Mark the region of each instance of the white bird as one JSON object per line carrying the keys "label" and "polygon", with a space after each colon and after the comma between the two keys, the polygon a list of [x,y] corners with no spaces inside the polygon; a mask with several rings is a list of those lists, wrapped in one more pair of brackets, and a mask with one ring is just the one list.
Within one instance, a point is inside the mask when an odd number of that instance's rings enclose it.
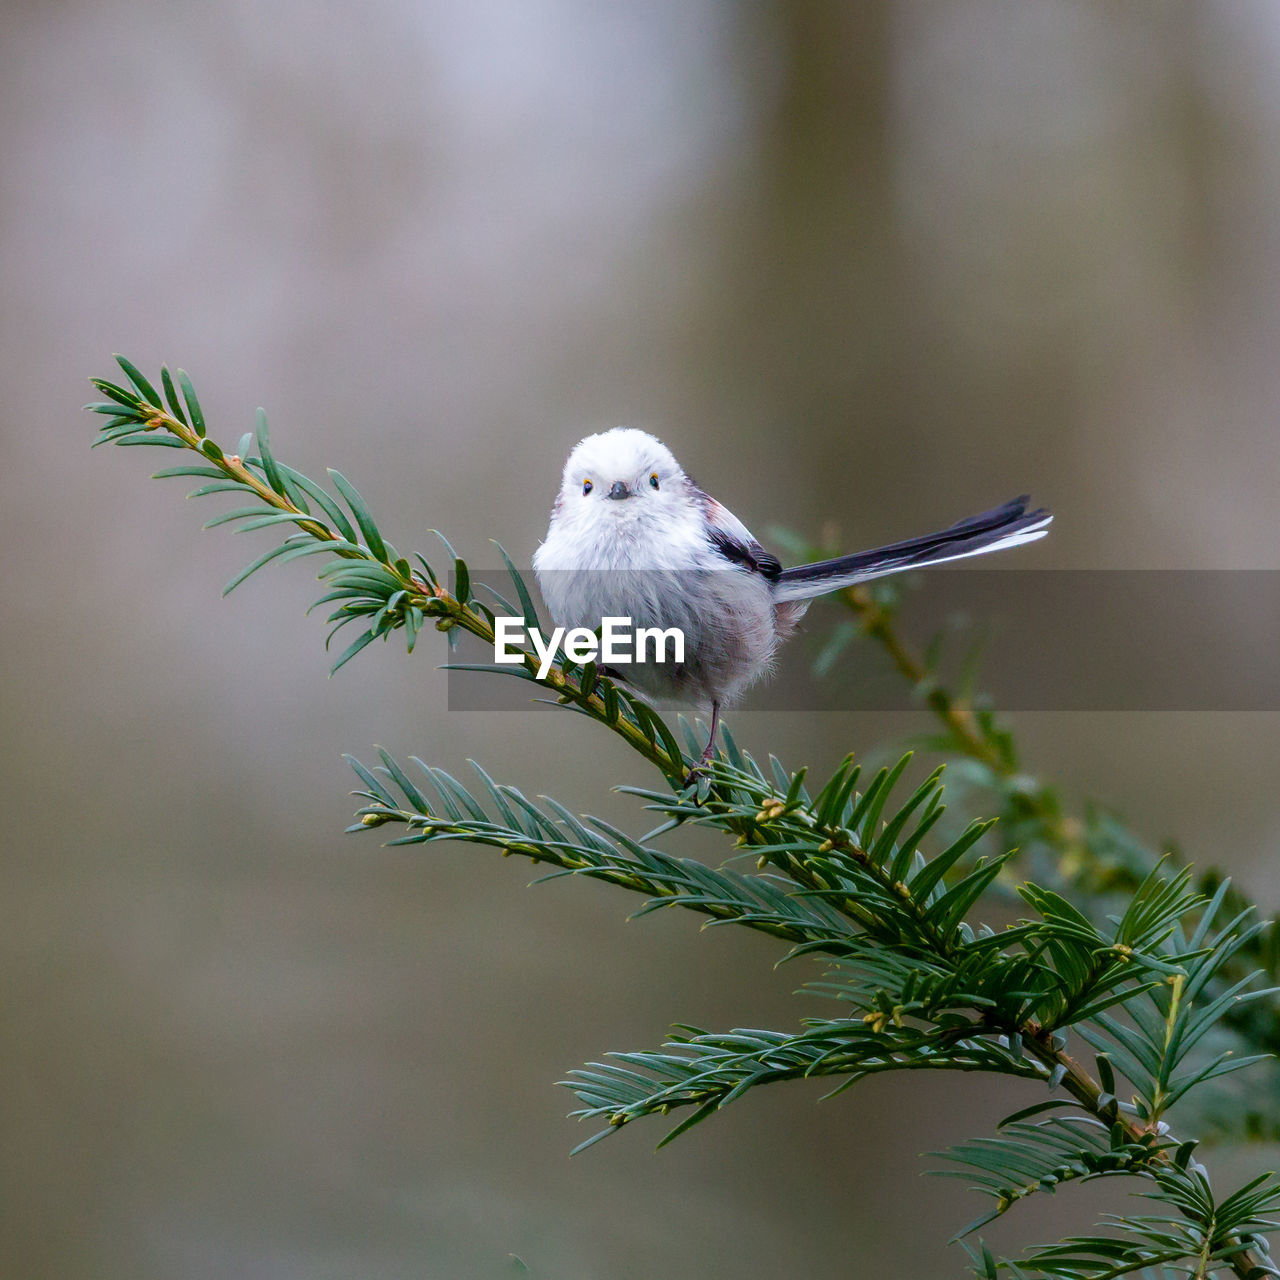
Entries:
{"label": "white bird", "polygon": [[1044,537],[1052,517],[1046,510],[1028,511],[1026,496],[929,535],[838,558],[787,569],[757,541],[742,522],[695,483],[661,442],[642,430],[620,427],[582,439],[569,454],[546,534],[532,561],[544,599],[557,626],[596,629],[605,617],[631,618],[633,627],[679,628],[684,634],[684,662],[639,662],[616,674],[647,695],[687,702],[710,712],[710,736],[698,766],[705,765],[714,749],[720,710],[771,669],[778,647],[794,630],[812,598],[890,574],[1012,547]]}

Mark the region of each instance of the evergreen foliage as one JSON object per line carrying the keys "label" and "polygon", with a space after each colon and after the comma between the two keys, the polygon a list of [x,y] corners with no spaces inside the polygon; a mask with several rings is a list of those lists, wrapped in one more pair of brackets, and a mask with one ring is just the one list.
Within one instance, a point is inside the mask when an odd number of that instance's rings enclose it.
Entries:
{"label": "evergreen foliage", "polygon": [[[997,1129],[940,1153],[941,1173],[962,1177],[987,1199],[985,1211],[960,1232],[974,1276],[1096,1280],[1124,1276],[1277,1276],[1265,1235],[1280,1204],[1280,1181],[1268,1173],[1223,1196],[1214,1191],[1189,1124],[1210,1131],[1267,1128],[1224,1089],[1224,1078],[1265,1058],[1280,1037],[1275,1003],[1257,973],[1276,974],[1275,939],[1226,880],[1157,855],[1107,816],[1068,817],[1055,789],[1022,773],[1010,731],[975,697],[952,694],[896,634],[890,595],[858,589],[844,593],[850,613],[820,663],[860,636],[878,642],[936,715],[943,733],[925,746],[960,760],[1001,811],[1002,824],[974,819],[944,838],[941,766],[911,790],[904,782],[911,755],[867,775],[851,755],[820,786],[772,757],[760,763],[726,732],[722,752],[691,777],[699,746],[691,725],[672,726],[623,685],[563,658],[540,683],[531,652],[520,667],[478,667],[545,685],[554,699],[617,734],[660,773],[664,786],[622,786],[658,818],[641,839],[547,798],[538,803],[474,765],[471,783],[414,759],[405,767],[383,751],[372,769],[353,759],[362,804],[351,831],[395,828],[394,845],[465,841],[545,865],[548,877],[589,876],[641,895],[639,914],[671,906],[771,935],[784,947],[780,958],[822,967],[803,992],[833,1004],[789,1030],[677,1028],[661,1048],[614,1054],[567,1074],[581,1117],[602,1124],[582,1148],[639,1119],[672,1116],[664,1144],[760,1086],[804,1076],[830,1077],[837,1094],[872,1073],[913,1070],[969,1071],[1036,1082],[1044,1098],[1007,1116]],[[129,385],[93,380],[106,400],[88,407],[105,418],[97,441],[178,449],[199,456],[155,474],[198,480],[192,496],[231,493],[246,502],[208,521],[248,529],[284,525],[287,537],[232,578],[228,591],[267,564],[319,554],[332,637],[354,622],[360,630],[335,658],[334,671],[371,643],[403,629],[410,651],[429,618],[442,631],[464,630],[492,643],[495,606],[537,623],[530,592],[505,552],[515,603],[479,586],[447,541],[442,565],[404,557],[387,541],[355,487],[331,471],[332,491],[275,459],[264,413],[231,454],[212,442],[190,379],[161,368],[160,391],[127,360],[118,359]],[[1094,1233],[1031,1249],[1016,1259],[998,1257],[975,1233],[1028,1198],[1070,1183],[1125,1177],[1155,1211],[1109,1215]],[[720,831],[735,854],[718,868],[665,849],[690,824]],[[1050,874],[1013,886],[1030,863]],[[1031,848],[1019,853],[1002,827]]]}

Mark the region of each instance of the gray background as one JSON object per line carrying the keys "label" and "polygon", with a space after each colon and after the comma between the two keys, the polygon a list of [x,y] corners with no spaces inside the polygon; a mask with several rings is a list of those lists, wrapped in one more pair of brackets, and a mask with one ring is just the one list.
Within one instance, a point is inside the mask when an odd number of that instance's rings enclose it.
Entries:
{"label": "gray background", "polygon": [[[610,783],[649,780],[620,745],[571,716],[447,714],[438,652],[372,648],[330,683],[306,564],[262,575],[222,603],[217,589],[262,543],[198,529],[209,513],[144,474],[170,455],[87,450],[86,383],[114,351],[191,370],[218,435],[231,446],[265,403],[279,454],[313,474],[336,465],[359,484],[399,545],[429,547],[436,526],[483,564],[491,536],[526,558],[538,541],[565,453],[585,431],[625,422],[648,427],[757,531],[782,522],[851,547],[923,531],[1028,489],[1059,512],[1054,531],[1018,567],[1276,568],[1280,275],[1280,11],[1273,3],[996,3],[580,4],[8,3],[0,14],[0,304],[4,682],[0,1212],[3,1273],[36,1277],[461,1277],[499,1275],[517,1252],[540,1278],[959,1274],[942,1241],[977,1205],[954,1183],[920,1179],[917,1152],[972,1133],[1012,1100],[971,1080],[875,1080],[819,1107],[817,1086],[764,1091],[655,1156],[658,1127],[638,1128],[575,1159],[561,1072],[608,1049],[657,1044],[672,1018],[715,1026],[793,1024],[798,971],[772,971],[773,946],[670,915],[624,926],[632,902],[600,885],[526,887],[528,867],[465,848],[403,852],[339,834],[351,810],[340,752],[382,743],[457,770],[473,754],[499,777],[644,828]],[[1029,766],[1122,807],[1141,831],[1233,869],[1268,904],[1279,898],[1275,715],[1040,715],[1018,718]],[[914,714],[758,714],[734,720],[744,742],[820,768],[920,729]],[[1089,1222],[1102,1197],[1062,1195],[993,1233],[1001,1246]],[[1241,1175],[1275,1159],[1264,1149],[1215,1159]]]}

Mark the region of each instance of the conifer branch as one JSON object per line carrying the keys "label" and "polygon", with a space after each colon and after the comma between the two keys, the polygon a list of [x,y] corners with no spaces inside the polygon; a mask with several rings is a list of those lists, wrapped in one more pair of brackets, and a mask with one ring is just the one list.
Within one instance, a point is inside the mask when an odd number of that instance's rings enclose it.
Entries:
{"label": "conifer branch", "polygon": [[[939,675],[936,645],[927,656],[911,646],[897,624],[896,609],[900,587],[871,584],[847,589],[837,594],[857,625],[856,631],[839,627],[819,660],[824,670],[858,633],[880,646],[896,670],[937,719],[943,733],[926,744],[945,755],[966,759],[982,768],[1002,806],[999,828],[1004,849],[1014,851],[1013,865],[1025,865],[1030,850],[1038,845],[1050,851],[1065,892],[1095,910],[1108,910],[1113,895],[1132,891],[1166,854],[1157,853],[1112,815],[1096,811],[1071,813],[1054,785],[1023,768],[1014,735],[988,698],[949,688]],[[1223,1025],[1239,1035],[1244,1045],[1265,1055],[1280,1055],[1280,1007],[1273,1003],[1227,1008]],[[1229,985],[1259,970],[1271,982],[1280,981],[1280,928],[1258,929],[1222,969],[1221,980]],[[1242,1136],[1275,1138],[1280,1132],[1275,1116],[1274,1083],[1267,1096],[1273,1104],[1238,1108],[1232,1131]],[[814,559],[834,553],[828,548],[810,546],[782,531],[778,534],[800,555]],[[1196,886],[1209,897],[1227,881],[1213,868],[1200,872]],[[1249,896],[1236,887],[1227,888],[1227,907],[1236,912],[1251,904]]]}
{"label": "conifer branch", "polygon": [[[802,774],[787,774],[775,761],[771,777],[734,744],[735,763],[716,762],[707,798],[626,787],[671,821],[710,825],[734,836],[768,874],[752,876],[674,858],[595,819],[580,820],[552,801],[547,812],[477,769],[486,794],[482,800],[439,771],[420,764],[435,799],[429,799],[384,752],[378,772],[355,766],[367,788],[355,830],[395,822],[409,829],[395,844],[457,839],[490,845],[652,896],[640,912],[677,904],[793,942],[791,956],[819,950],[836,957],[835,980],[809,986],[855,1006],[850,1017],[807,1020],[798,1034],[741,1029],[719,1034],[685,1026],[659,1050],[618,1054],[570,1074],[567,1082],[584,1105],[577,1114],[608,1121],[580,1150],[639,1118],[690,1108],[663,1145],[758,1086],[811,1076],[842,1076],[840,1090],[873,1073],[917,1069],[977,1071],[1039,1080],[1058,1096],[1009,1118],[1011,1136],[960,1147],[949,1158],[982,1170],[974,1180],[996,1198],[996,1208],[966,1228],[973,1231],[1033,1193],[1067,1181],[1122,1174],[1147,1178],[1169,1198],[1203,1175],[1190,1143],[1178,1143],[1162,1117],[1187,1089],[1251,1062],[1214,1054],[1179,1076],[1178,1069],[1228,1005],[1259,1000],[1271,992],[1238,989],[1196,1008],[1214,973],[1259,927],[1236,917],[1209,936],[1227,892],[1206,903],[1189,888],[1189,873],[1153,872],[1109,933],[1103,934],[1056,894],[1027,885],[1022,894],[1038,917],[997,933],[964,922],[1000,863],[980,861],[954,884],[943,879],[982,830],[980,823],[930,861],[919,852],[916,831],[933,823],[939,775],[882,819],[902,766],[880,772],[862,795],[848,760],[813,799]],[[1241,1276],[1271,1274],[1263,1245],[1214,1236],[1207,1255]],[[1094,1074],[1066,1049],[1069,1031],[1099,1050]],[[1028,1184],[1026,1147],[1041,1139],[1050,1163]],[[1073,1105],[1081,1119],[1025,1124],[1028,1114]],[[848,924],[797,916],[817,900],[850,917]],[[1118,1101],[1114,1062],[1138,1092],[1130,1104]],[[1132,1033],[1108,1015],[1120,1007],[1139,1029]],[[1077,1136],[1078,1146],[1063,1154],[1063,1134]],[[1045,1275],[1095,1274],[1044,1270]]]}
{"label": "conifer branch", "polygon": [[[108,399],[85,407],[107,418],[95,442],[183,449],[199,455],[201,462],[160,469],[152,478],[194,478],[206,481],[187,496],[232,492],[252,497],[278,514],[263,516],[259,506],[232,509],[208,521],[205,527],[240,521],[239,533],[279,523],[296,526],[297,531],[238,573],[224,588],[225,595],[268,563],[328,552],[337,558],[318,573],[332,588],[316,605],[342,601],[328,620],[335,626],[328,639],[355,620],[368,625],[333,664],[333,673],[374,640],[404,628],[410,653],[427,618],[442,632],[460,628],[490,646],[494,643],[494,611],[473,596],[469,567],[446,542],[455,584],[450,591],[424,557],[417,555],[418,571],[385,539],[357,490],[338,471],[329,472],[338,496],[273,457],[265,412],[258,409],[256,433],[245,433],[234,453],[227,453],[207,435],[203,412],[187,374],[179,369],[175,379],[162,367],[163,398],[131,362],[116,356],[132,388],[95,378],[90,381]],[[599,676],[593,664],[578,666],[560,656],[543,681],[561,705],[569,705],[612,730],[670,779],[684,779],[689,768],[673,735],[641,699]],[[530,650],[521,650],[521,665],[483,668],[529,680],[536,680],[537,659]],[[537,623],[526,587],[511,565],[524,616]],[[510,602],[498,597],[503,607],[519,613]]]}
{"label": "conifer branch", "polygon": [[[1110,911],[1082,909],[1050,886],[1020,885],[1024,917],[998,930],[972,921],[1015,851],[979,857],[976,846],[990,824],[975,821],[943,848],[927,853],[943,812],[940,769],[903,798],[898,791],[910,757],[866,780],[851,756],[816,791],[772,757],[765,769],[726,732],[723,751],[694,782],[686,778],[689,756],[663,718],[620,684],[561,659],[542,681],[559,701],[613,731],[665,777],[670,790],[623,786],[660,816],[660,826],[641,840],[547,798],[540,805],[476,767],[478,790],[416,760],[414,777],[385,752],[374,770],[351,760],[362,786],[354,832],[398,825],[397,845],[459,840],[530,858],[557,876],[585,875],[645,896],[638,914],[673,905],[786,942],[786,959],[822,954],[829,968],[806,991],[842,1004],[838,1016],[805,1019],[795,1032],[682,1028],[659,1050],[624,1053],[568,1074],[581,1111],[607,1123],[586,1145],[641,1117],[685,1110],[666,1142],[759,1086],[807,1076],[834,1077],[837,1093],[869,1075],[894,1070],[976,1071],[1041,1082],[1049,1097],[1006,1118],[998,1135],[962,1143],[943,1156],[993,1203],[962,1237],[1042,1190],[1121,1174],[1136,1178],[1167,1213],[1109,1217],[1105,1231],[1034,1249],[1018,1260],[996,1258],[983,1243],[968,1247],[974,1275],[1102,1280],[1164,1266],[1166,1274],[1276,1276],[1264,1234],[1280,1204],[1280,1184],[1269,1174],[1219,1200],[1190,1140],[1175,1138],[1167,1118],[1189,1093],[1254,1062],[1215,1043],[1214,1028],[1273,994],[1256,986],[1246,961],[1259,953],[1263,928],[1227,884],[1197,889],[1190,871],[1157,859],[1109,898]],[[320,572],[336,631],[355,621],[365,628],[336,661],[335,670],[372,642],[403,628],[411,650],[425,620],[493,642],[495,613],[473,593],[468,565],[449,548],[451,588],[420,555],[416,569],[387,542],[357,491],[335,471],[332,492],[274,459],[263,413],[233,454],[210,441],[190,379],[161,370],[162,397],[133,365],[121,359],[130,387],[94,380],[108,400],[90,407],[107,418],[99,441],[187,449],[200,459],[156,474],[201,479],[195,495],[232,492],[256,501],[210,520],[246,529],[286,525],[290,534],[231,581],[228,590],[268,563],[329,552]],[[1011,741],[944,691],[932,689],[928,699],[961,751],[1010,781],[1016,766]],[[737,856],[756,859],[755,874],[678,857],[654,843],[693,823],[731,837]],[[868,612],[870,630],[909,678],[920,674],[885,618]],[[507,559],[520,614],[537,623],[523,578]],[[535,656],[526,652],[520,667],[477,667],[537,682]]]}

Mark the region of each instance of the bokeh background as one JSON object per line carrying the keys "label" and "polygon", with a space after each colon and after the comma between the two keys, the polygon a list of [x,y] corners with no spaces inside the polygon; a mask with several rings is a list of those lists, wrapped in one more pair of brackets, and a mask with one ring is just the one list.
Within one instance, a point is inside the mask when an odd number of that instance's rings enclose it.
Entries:
{"label": "bokeh background", "polygon": [[[504,1275],[516,1253],[539,1279],[958,1275],[963,1260],[942,1241],[976,1210],[955,1183],[921,1179],[917,1156],[1001,1115],[1002,1099],[972,1080],[877,1079],[819,1107],[816,1085],[763,1091],[658,1155],[643,1125],[576,1158],[561,1073],[610,1049],[656,1045],[670,1022],[790,1026],[801,1011],[769,942],[663,915],[624,925],[633,903],[605,887],[573,882],[527,890],[528,866],[459,847],[404,852],[341,834],[351,809],[343,750],[368,756],[375,741],[458,770],[474,755],[498,777],[643,829],[644,816],[607,787],[644,778],[622,747],[568,715],[447,713],[437,649],[372,648],[330,682],[306,563],[259,575],[224,602],[218,587],[255,552],[146,473],[166,455],[88,450],[87,375],[108,373],[111,351],[190,369],[219,437],[233,443],[265,403],[279,455],[313,474],[335,465],[358,483],[398,544],[428,548],[436,526],[484,565],[490,536],[527,558],[539,539],[565,452],[585,432],[626,421],[658,432],[697,477],[758,529],[780,522],[852,547],[921,531],[1029,489],[1059,512],[1053,535],[1018,566],[1275,568],[1280,458],[1280,9],[1268,0],[908,0],[590,5],[557,0],[332,4],[8,0],[0,12],[0,335],[2,716],[0,1271],[19,1277],[459,1277]],[[1142,832],[1232,869],[1268,905],[1280,900],[1275,715],[1043,715],[1017,718],[1029,766],[1121,808]],[[746,744],[820,767],[919,731],[914,714],[757,714],[734,720]],[[1099,1200],[1065,1194],[994,1233],[1001,1246],[1089,1222]],[[1224,1168],[1266,1167],[1266,1150],[1221,1157]]]}

